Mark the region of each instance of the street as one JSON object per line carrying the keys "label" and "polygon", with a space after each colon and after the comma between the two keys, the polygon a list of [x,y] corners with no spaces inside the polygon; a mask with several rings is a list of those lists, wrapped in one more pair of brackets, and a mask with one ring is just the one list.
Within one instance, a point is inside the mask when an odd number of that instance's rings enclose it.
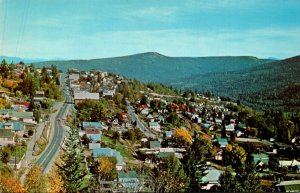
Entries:
{"label": "street", "polygon": [[[27,146],[27,150],[24,161],[23,160],[23,165],[26,169],[24,173],[21,178],[21,182],[24,183],[26,174],[28,173],[30,169],[35,163],[42,166],[44,172],[48,172],[51,168],[56,156],[58,155],[59,151],[64,139],[66,126],[62,122],[61,120],[64,120],[66,116],[66,113],[71,106],[73,105],[67,102],[71,101],[70,96],[66,93],[69,92],[65,89],[65,85],[64,88],[63,90],[65,98],[64,102],[55,102],[53,109],[59,109],[54,113],[49,114],[49,121],[51,125],[50,131],[50,135],[48,140],[48,144],[42,154],[37,157],[33,156],[33,152],[34,146],[37,140],[41,137],[45,124],[45,122],[38,124],[34,135],[30,141]],[[65,79],[63,74],[60,80],[62,84],[60,85],[64,85]]]}
{"label": "street", "polygon": [[143,132],[146,137],[154,138],[154,139],[158,137],[155,134],[151,133],[149,129],[139,120],[138,115],[134,112],[134,108],[133,108],[128,100],[126,100],[127,108],[128,113],[132,121],[132,122],[136,122],[136,124],[137,128],[138,128]]}

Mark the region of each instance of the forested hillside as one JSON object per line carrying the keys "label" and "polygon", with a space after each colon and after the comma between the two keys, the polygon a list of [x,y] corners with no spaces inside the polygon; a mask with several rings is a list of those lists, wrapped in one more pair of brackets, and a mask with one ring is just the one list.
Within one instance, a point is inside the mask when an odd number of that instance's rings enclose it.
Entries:
{"label": "forested hillside", "polygon": [[129,78],[136,79],[145,82],[157,82],[166,84],[181,89],[189,89],[201,91],[209,91],[215,94],[229,97],[235,100],[239,100],[258,109],[263,109],[271,107],[273,109],[282,109],[283,106],[285,111],[297,111],[299,104],[300,61],[299,56],[279,61],[267,59],[259,59],[255,57],[245,56],[231,57],[233,56],[215,57],[168,57],[157,53],[150,52],[128,56],[89,60],[51,61],[36,63],[39,66],[56,64],[60,70],[66,71],[71,68],[75,68],[81,70],[97,69],[123,75]]}
{"label": "forested hillside", "polygon": [[300,56],[296,56],[296,57],[261,65],[244,70],[239,70],[230,72],[212,73],[208,73],[204,75],[194,76],[184,80],[179,81],[173,84],[179,87],[182,87],[200,90],[209,90],[213,91],[217,94],[232,97],[236,99],[239,99],[253,106],[260,108],[271,107],[276,109],[283,107],[288,111],[295,111],[299,110],[300,106]]}
{"label": "forested hillside", "polygon": [[75,68],[81,70],[97,69],[113,73],[121,74],[129,78],[134,78],[146,82],[158,82],[168,84],[172,83],[174,81],[186,78],[192,76],[198,76],[199,74],[203,74],[211,72],[227,72],[237,70],[246,69],[263,63],[273,61],[266,59],[259,59],[255,57],[245,56],[231,57],[227,56],[221,57],[168,57],[158,53],[148,52],[129,56],[110,58],[87,60],[54,61],[51,61],[36,63],[37,66],[50,66],[53,64],[57,65],[59,69],[66,71],[70,68]]}

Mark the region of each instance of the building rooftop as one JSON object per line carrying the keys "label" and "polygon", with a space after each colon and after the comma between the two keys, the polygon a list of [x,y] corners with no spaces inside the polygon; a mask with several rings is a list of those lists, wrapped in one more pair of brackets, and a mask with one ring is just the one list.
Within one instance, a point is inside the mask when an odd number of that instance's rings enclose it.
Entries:
{"label": "building rooftop", "polygon": [[262,153],[260,154],[252,154],[254,164],[257,164],[258,161],[260,161],[267,165],[268,165],[269,161],[269,155]]}
{"label": "building rooftop", "polygon": [[83,128],[88,127],[100,128],[101,129],[102,128],[102,124],[99,122],[82,122],[82,126]]}
{"label": "building rooftop", "polygon": [[93,141],[101,141],[101,134],[87,134],[87,138],[88,137]]}
{"label": "building rooftop", "polygon": [[100,99],[99,94],[99,93],[82,92],[81,92],[75,92],[74,95],[74,100],[86,100],[84,99],[91,100],[98,100]]}
{"label": "building rooftop", "polygon": [[206,175],[202,177],[202,182],[207,183],[218,183],[220,175],[222,174],[222,171],[219,170],[213,167],[209,167],[205,170],[206,174]]}
{"label": "building rooftop", "polygon": [[277,186],[281,186],[296,185],[300,185],[300,180],[293,180],[289,181],[283,181],[276,185]]}
{"label": "building rooftop", "polygon": [[117,161],[117,165],[124,165],[123,162],[123,158],[120,153],[121,152],[116,151],[115,149],[107,148],[97,148],[93,149],[93,157],[105,156],[110,157],[116,157]]}
{"label": "building rooftop", "polygon": [[24,125],[22,123],[18,122],[0,122],[0,129],[4,129],[6,127],[11,127],[13,131],[20,131],[24,130]]}
{"label": "building rooftop", "polygon": [[13,138],[14,136],[14,134],[11,129],[0,129],[0,138]]}

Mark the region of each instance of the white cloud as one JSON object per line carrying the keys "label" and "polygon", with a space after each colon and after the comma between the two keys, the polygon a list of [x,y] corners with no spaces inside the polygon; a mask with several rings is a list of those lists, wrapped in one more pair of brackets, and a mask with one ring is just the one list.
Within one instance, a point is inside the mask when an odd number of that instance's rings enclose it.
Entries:
{"label": "white cloud", "polygon": [[[236,55],[246,55],[255,56],[263,58],[270,57],[286,58],[299,54],[300,46],[300,40],[299,36],[300,28],[282,29],[277,29],[268,28],[248,31],[234,31],[230,30],[216,31],[197,31],[184,29],[178,30],[133,31],[103,32],[89,36],[79,36],[78,38],[64,39],[59,39],[55,41],[49,41],[42,38],[44,37],[27,37],[22,45],[20,45],[20,56],[27,57],[37,57],[52,58],[57,57],[75,59],[87,59],[109,57],[119,56],[144,52],[151,51],[155,51],[170,56],[213,56]],[[13,55],[15,43],[13,41],[7,44],[6,51],[7,55]]]}
{"label": "white cloud", "polygon": [[178,9],[177,7],[173,7],[169,6],[167,7],[150,7],[142,9],[136,10],[134,10],[128,13],[129,12],[123,13],[128,17],[147,18],[148,18],[164,20],[169,19],[175,16]]}

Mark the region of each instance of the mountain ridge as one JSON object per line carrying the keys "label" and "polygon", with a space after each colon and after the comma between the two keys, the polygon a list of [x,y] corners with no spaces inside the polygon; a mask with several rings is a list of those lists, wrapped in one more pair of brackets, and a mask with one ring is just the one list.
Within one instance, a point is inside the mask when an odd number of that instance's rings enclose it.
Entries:
{"label": "mountain ridge", "polygon": [[300,110],[300,56],[296,56],[284,60],[276,61],[255,66],[251,68],[227,72],[207,73],[201,76],[192,76],[183,80],[179,80],[173,84],[173,86],[182,87],[189,89],[194,89],[203,91],[207,90],[214,91],[216,94],[241,100],[251,105],[260,103],[259,108],[263,109],[267,107],[278,108],[275,106],[283,107],[288,111],[293,111]]}
{"label": "mountain ridge", "polygon": [[[75,68],[79,70],[86,70],[95,69],[107,71],[113,73],[121,74],[130,78],[136,78],[145,82],[149,82],[156,81],[167,84],[173,81],[176,75],[182,78],[202,72],[205,73],[209,71],[215,72],[216,71],[228,71],[251,67],[255,65],[273,61],[268,59],[260,59],[250,56],[228,56],[206,57],[170,57],[154,52],[145,52],[147,53],[136,54],[127,56],[123,56],[111,58],[84,60],[51,61],[35,63],[38,66],[57,64],[58,68],[65,71],[69,68]],[[157,76],[148,75],[153,73]]]}
{"label": "mountain ridge", "polygon": [[1,62],[4,58],[5,59],[7,63],[11,63],[11,62],[15,63],[22,62],[20,61],[27,63],[32,63],[39,62],[48,61],[47,59],[35,58],[24,58],[13,56],[0,56],[0,60]]}
{"label": "mountain ridge", "polygon": [[[66,71],[70,68],[75,68],[79,70],[89,70],[94,69],[101,70],[122,75],[132,79],[136,79],[145,82],[154,82],[166,84],[181,89],[189,89],[203,91],[210,91],[218,95],[225,96],[238,100],[239,99],[250,104],[261,104],[259,108],[264,108],[270,106],[300,106],[298,96],[291,93],[298,90],[298,86],[294,84],[299,82],[300,78],[297,72],[300,72],[299,67],[300,56],[297,56],[282,60],[261,59],[253,56],[227,56],[205,57],[170,57],[154,52],[147,52],[139,54],[109,58],[86,60],[48,61],[34,64],[40,67],[55,64],[60,69]],[[284,95],[284,92],[289,93],[290,99]]]}

